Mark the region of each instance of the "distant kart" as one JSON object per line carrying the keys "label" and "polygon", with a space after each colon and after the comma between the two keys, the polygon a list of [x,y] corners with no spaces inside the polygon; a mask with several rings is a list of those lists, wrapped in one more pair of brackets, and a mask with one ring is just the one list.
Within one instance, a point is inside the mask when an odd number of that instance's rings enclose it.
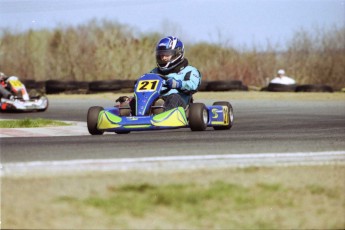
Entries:
{"label": "distant kart", "polygon": [[0,111],[4,112],[9,111],[19,111],[23,112],[28,111],[39,111],[43,112],[48,108],[49,102],[47,97],[39,93],[35,90],[33,90],[29,93],[28,93],[24,84],[15,76],[11,76],[6,80],[7,86],[6,88],[10,91],[14,98],[9,99],[5,98],[1,98],[0,103]]}
{"label": "distant kart", "polygon": [[233,108],[229,102],[225,101],[214,102],[212,106],[207,106],[202,103],[198,103],[190,102],[186,109],[178,107],[164,112],[164,103],[156,103],[160,100],[162,101],[161,95],[167,90],[165,83],[166,77],[157,74],[149,73],[140,77],[136,83],[134,89],[134,95],[136,106],[135,115],[128,114],[130,110],[129,106],[119,107],[116,106],[105,108],[98,106],[90,107],[87,114],[87,124],[88,130],[91,135],[101,135],[105,132],[114,132],[118,134],[127,134],[132,131],[157,130],[183,128],[189,128],[193,131],[204,131],[208,127],[212,127],[216,130],[229,130],[232,126],[234,122]]}

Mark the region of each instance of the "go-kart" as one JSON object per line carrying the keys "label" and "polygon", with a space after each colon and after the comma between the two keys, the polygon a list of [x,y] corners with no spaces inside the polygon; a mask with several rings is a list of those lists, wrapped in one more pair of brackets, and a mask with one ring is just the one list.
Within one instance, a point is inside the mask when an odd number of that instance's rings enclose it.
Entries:
{"label": "go-kart", "polygon": [[162,94],[168,90],[165,83],[168,78],[157,74],[149,73],[141,76],[137,81],[134,87],[135,111],[127,114],[122,111],[130,111],[130,106],[114,106],[106,108],[95,106],[90,107],[87,114],[87,124],[88,130],[91,135],[101,135],[105,132],[114,132],[118,134],[126,134],[132,131],[157,130],[183,128],[189,128],[193,131],[204,131],[208,127],[212,127],[216,130],[228,130],[232,127],[234,120],[233,109],[230,103],[225,101],[214,102],[212,106],[207,106],[202,103],[195,103],[191,101],[186,108],[180,107],[175,108],[165,111],[164,107],[164,103],[157,105],[157,101],[162,100]]}
{"label": "go-kart", "polygon": [[9,111],[16,111],[20,112],[31,111],[37,111],[44,112],[48,107],[49,103],[48,98],[35,90],[31,90],[29,94],[24,84],[15,76],[10,76],[6,81],[6,85],[7,83],[6,89],[14,96],[9,99],[2,97],[0,101],[0,111],[4,112]]}

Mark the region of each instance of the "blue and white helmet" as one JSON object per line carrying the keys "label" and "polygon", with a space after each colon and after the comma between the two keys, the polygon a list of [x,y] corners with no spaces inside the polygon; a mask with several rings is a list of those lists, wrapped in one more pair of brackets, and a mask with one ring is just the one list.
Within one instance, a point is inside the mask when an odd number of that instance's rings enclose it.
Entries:
{"label": "blue and white helmet", "polygon": [[[174,68],[184,61],[184,44],[177,37],[169,36],[168,37],[162,38],[158,43],[156,47],[156,60],[158,68],[162,71],[168,71]],[[165,56],[170,56],[172,57],[168,60],[163,60],[162,57]]]}

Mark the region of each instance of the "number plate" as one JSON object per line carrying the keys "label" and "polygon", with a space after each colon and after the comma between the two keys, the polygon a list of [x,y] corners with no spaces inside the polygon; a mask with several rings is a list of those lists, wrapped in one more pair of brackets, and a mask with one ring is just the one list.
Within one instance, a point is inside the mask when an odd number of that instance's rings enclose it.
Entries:
{"label": "number plate", "polygon": [[142,80],[138,82],[136,90],[138,92],[142,92],[155,91],[158,85],[159,80]]}
{"label": "number plate", "polygon": [[10,80],[9,82],[12,87],[16,89],[20,89],[23,88],[23,84],[18,80]]}

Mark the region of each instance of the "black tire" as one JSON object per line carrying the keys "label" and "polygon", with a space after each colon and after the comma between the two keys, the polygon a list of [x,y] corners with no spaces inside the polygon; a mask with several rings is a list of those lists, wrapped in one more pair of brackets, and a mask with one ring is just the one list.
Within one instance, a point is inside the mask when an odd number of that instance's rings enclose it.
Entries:
{"label": "black tire", "polygon": [[206,130],[208,121],[208,112],[206,106],[202,103],[191,103],[189,107],[189,113],[188,117],[190,129],[193,131],[202,131]]}
{"label": "black tire", "polygon": [[130,80],[126,79],[128,80],[121,80],[121,92],[134,92],[134,88],[136,83],[136,80]]}
{"label": "black tire", "polygon": [[37,90],[43,93],[46,93],[46,89],[45,85],[46,87],[46,82],[44,81],[37,81],[36,84],[37,87],[36,88]]}
{"label": "black tire", "polygon": [[25,86],[27,90],[34,89],[38,88],[37,87],[37,84],[35,80],[28,79],[24,79],[20,81],[22,81],[22,82]]}
{"label": "black tire", "polygon": [[67,86],[66,82],[57,80],[49,80],[45,82],[45,89],[47,94],[57,94],[65,91]]}
{"label": "black tire", "polygon": [[121,81],[119,80],[108,80],[106,81],[94,81],[89,83],[89,90],[93,92],[111,92],[121,90]]}
{"label": "black tire", "polygon": [[208,82],[207,89],[207,91],[241,91],[245,89],[243,86],[242,81],[237,80],[234,80],[230,81],[214,81]]}
{"label": "black tire", "polygon": [[52,94],[66,92],[72,93],[78,91],[78,82],[76,81],[67,81],[51,80],[47,80],[45,84],[46,93],[48,94]]}
{"label": "black tire", "polygon": [[267,91],[276,92],[295,92],[296,86],[295,84],[288,85],[273,83],[269,83],[269,85],[267,87]]}
{"label": "black tire", "polygon": [[233,125],[234,121],[234,117],[232,105],[229,102],[225,101],[217,101],[219,102],[214,102],[213,105],[217,105],[226,106],[228,107],[228,111],[229,123],[227,126],[213,126],[214,130],[227,130],[231,129],[231,128]]}
{"label": "black tire", "polygon": [[208,83],[208,81],[206,81],[202,80],[201,83],[198,88],[198,91],[207,91]]}
{"label": "black tire", "polygon": [[134,89],[134,87],[136,83],[137,80],[130,80],[126,79],[128,80],[122,80],[121,83],[121,87],[124,88],[129,88]]}
{"label": "black tire", "polygon": [[87,81],[77,81],[76,84],[77,89],[72,92],[72,93],[81,94],[88,94],[89,92],[89,82]]}
{"label": "black tire", "polygon": [[301,85],[297,86],[295,91],[298,92],[334,92],[333,88],[329,86],[325,85]]}
{"label": "black tire", "polygon": [[97,129],[98,119],[99,113],[105,108],[98,106],[94,106],[89,108],[87,116],[87,124],[88,130],[91,135],[101,135],[105,132]]}

